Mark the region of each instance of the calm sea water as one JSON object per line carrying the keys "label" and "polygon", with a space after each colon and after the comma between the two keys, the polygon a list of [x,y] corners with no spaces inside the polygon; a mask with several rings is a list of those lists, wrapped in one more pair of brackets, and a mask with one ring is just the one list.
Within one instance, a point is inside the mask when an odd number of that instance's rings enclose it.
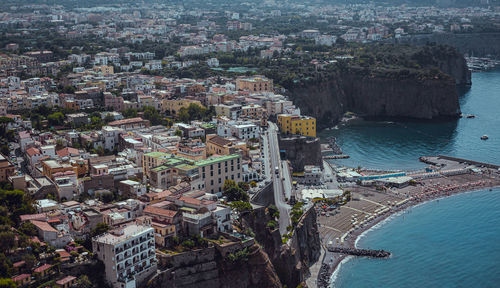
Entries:
{"label": "calm sea water", "polygon": [[[356,258],[345,263],[340,269],[333,287],[500,287],[500,202],[500,188],[492,191],[486,190],[463,194],[432,202],[410,209],[407,213],[394,217],[359,240],[358,247],[390,250],[394,256],[389,259],[376,259]],[[334,135],[343,149],[352,158],[345,160],[338,160],[334,163],[357,167],[392,169],[416,169],[426,166],[418,161],[418,156],[444,154],[498,164],[500,164],[500,70],[473,74],[473,86],[462,93],[460,100],[462,113],[476,115],[475,119],[462,119],[437,123],[413,122],[356,121],[340,126],[338,130],[325,131],[320,136]],[[479,140],[485,133],[491,138],[486,141]]]}
{"label": "calm sea water", "polygon": [[[461,109],[463,114],[473,114],[477,117],[473,119],[462,118],[457,120],[441,122],[399,122],[377,121],[379,122],[355,120],[330,131],[324,131],[319,135],[323,139],[331,135],[336,137],[345,154],[350,155],[351,159],[338,160],[334,163],[355,167],[360,166],[368,168],[399,169],[416,169],[426,166],[418,162],[418,158],[423,155],[447,155],[500,164],[500,70],[489,72],[473,73],[473,84],[471,88],[461,92],[460,101]],[[485,134],[491,138],[486,141],[480,140],[480,137]]]}
{"label": "calm sea water", "polygon": [[462,194],[432,202],[411,209],[405,214],[400,215],[386,222],[379,228],[369,232],[358,243],[358,247],[390,250],[394,257],[387,259],[352,259],[341,266],[338,277],[333,287],[463,287],[499,287],[500,279],[499,265],[500,259],[500,188],[492,191],[481,191]]}

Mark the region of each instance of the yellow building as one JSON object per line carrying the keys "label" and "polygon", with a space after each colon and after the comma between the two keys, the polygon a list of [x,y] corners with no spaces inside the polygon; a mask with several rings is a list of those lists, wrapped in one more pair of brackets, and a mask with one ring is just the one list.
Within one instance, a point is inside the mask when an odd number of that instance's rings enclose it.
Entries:
{"label": "yellow building", "polygon": [[204,107],[201,103],[201,102],[197,100],[185,99],[166,99],[162,101],[162,112],[168,112],[173,115],[177,114],[181,108],[188,108],[190,104],[195,104]]}
{"label": "yellow building", "polygon": [[64,101],[64,107],[65,109],[74,110],[80,110],[80,108],[78,104],[75,100],[69,99]]}
{"label": "yellow building", "polygon": [[303,136],[316,137],[316,122],[315,118],[306,116],[301,116],[286,114],[279,114],[278,117],[278,125],[282,133],[287,134],[301,135]]}
{"label": "yellow building", "polygon": [[233,142],[222,137],[214,134],[210,134],[206,136],[206,148],[207,154],[212,155],[228,155],[232,154],[237,153],[238,149],[245,150],[246,148],[246,142],[242,141],[238,143],[233,143]]}
{"label": "yellow building", "polygon": [[59,163],[58,161],[54,160],[45,160],[47,161],[42,161],[43,175],[47,176],[49,178],[54,180],[53,175],[58,172],[62,172],[73,171],[77,176],[79,171],[78,167],[74,167],[68,163]]}
{"label": "yellow building", "polygon": [[114,72],[114,68],[113,66],[109,66],[103,65],[101,66],[95,66],[94,69],[95,72],[99,72],[103,74],[113,74]]}
{"label": "yellow building", "polygon": [[245,77],[241,77],[236,80],[236,89],[239,90],[247,90],[251,92],[264,92],[262,91],[272,92],[273,90],[273,80],[267,78],[263,76],[255,75],[257,76]]}

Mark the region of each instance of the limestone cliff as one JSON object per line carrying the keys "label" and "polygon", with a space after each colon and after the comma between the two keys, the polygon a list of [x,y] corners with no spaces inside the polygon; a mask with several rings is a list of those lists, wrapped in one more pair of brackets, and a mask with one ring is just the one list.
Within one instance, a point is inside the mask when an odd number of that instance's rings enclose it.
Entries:
{"label": "limestone cliff", "polygon": [[148,283],[148,287],[163,288],[171,287],[182,288],[206,288],[210,287],[231,288],[259,287],[266,288],[277,288],[282,287],[280,281],[268,256],[257,243],[247,248],[249,252],[246,259],[233,262],[226,257],[223,257],[219,251],[213,247],[200,250],[196,250],[172,257],[163,255],[159,255],[160,265],[164,269],[159,273]]}
{"label": "limestone cliff", "polygon": [[252,228],[255,233],[255,238],[264,248],[269,257],[282,284],[288,287],[296,287],[305,280],[305,278],[309,273],[309,267],[313,262],[317,261],[320,255],[320,244],[319,233],[317,229],[316,217],[316,213],[312,210],[304,214],[296,228],[292,238],[287,244],[283,244],[278,230],[271,230],[266,227],[267,221],[271,219],[265,211],[265,208],[254,209],[252,214],[247,214],[244,220],[246,225]]}
{"label": "limestone cliff", "polygon": [[[374,56],[369,56],[374,64],[359,66],[355,64],[330,71],[318,71],[315,76],[304,79],[288,88],[291,99],[301,108],[304,113],[316,117],[320,128],[332,126],[341,118],[344,113],[350,111],[366,117],[378,117],[432,119],[456,117],[460,114],[460,110],[456,85],[470,85],[470,75],[464,57],[454,49],[446,46],[425,46],[414,51],[401,53],[395,56],[387,52],[380,57],[378,51],[374,52]],[[393,61],[388,64],[382,65],[377,64],[378,58],[386,59],[382,61]]]}

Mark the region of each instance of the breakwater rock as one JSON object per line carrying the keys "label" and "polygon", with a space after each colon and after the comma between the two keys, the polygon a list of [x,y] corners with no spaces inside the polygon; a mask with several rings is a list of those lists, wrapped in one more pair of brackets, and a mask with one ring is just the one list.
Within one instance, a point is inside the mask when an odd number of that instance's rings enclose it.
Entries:
{"label": "breakwater rock", "polygon": [[329,247],[327,248],[329,252],[340,253],[355,256],[369,257],[378,258],[385,258],[390,257],[391,253],[387,251],[383,250],[379,250],[361,249],[353,248],[333,247]]}

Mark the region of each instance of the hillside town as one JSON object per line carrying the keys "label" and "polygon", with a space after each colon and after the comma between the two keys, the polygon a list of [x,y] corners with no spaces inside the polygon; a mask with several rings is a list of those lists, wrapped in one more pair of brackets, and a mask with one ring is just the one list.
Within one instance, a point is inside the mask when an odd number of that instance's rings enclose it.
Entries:
{"label": "hillside town", "polygon": [[[35,213],[20,215],[20,226],[32,226],[34,234],[28,240],[59,253],[58,261],[48,261],[40,267],[14,263],[20,274],[11,278],[20,284],[43,280],[58,263],[90,261],[90,252],[105,264],[106,281],[114,287],[134,287],[156,272],[156,250],[165,251],[184,245],[188,250],[191,237],[243,239],[248,236],[232,227],[238,213],[233,203],[247,202],[250,197],[269,183],[275,168],[267,162],[263,145],[270,119],[279,123],[282,133],[313,138],[317,136],[315,119],[300,114],[300,110],[284,96],[276,93],[273,81],[263,76],[243,76],[235,78],[176,79],[138,74],[102,72],[113,67],[101,65],[70,74],[64,79],[76,90],[71,93],[49,93],[51,85],[59,85],[50,77],[21,79],[15,76],[2,77],[2,113],[4,138],[7,146],[2,157],[2,178],[13,189],[21,191],[34,200]],[[62,281],[76,281],[75,275],[63,275]],[[30,111],[30,117],[14,112]]]}
{"label": "hillside town", "polygon": [[[319,256],[334,255],[323,248],[334,243],[347,247],[358,229],[380,220],[392,211],[439,193],[429,178],[448,177],[446,192],[469,188],[469,181],[483,187],[498,185],[498,167],[482,167],[483,163],[441,158],[427,160],[432,167],[421,171],[370,171],[336,166],[325,160],[347,158],[333,140],[320,144],[318,118],[303,112],[286,87],[311,80],[310,74],[344,69],[348,62],[365,68],[385,61],[390,71],[376,68],[379,74],[402,70],[405,77],[423,69],[431,70],[433,80],[439,78],[432,68],[420,66],[416,61],[429,55],[419,52],[410,60],[391,56],[394,51],[378,45],[377,55],[368,55],[361,44],[396,42],[411,35],[499,30],[500,10],[496,7],[443,8],[402,6],[301,4],[292,1],[230,4],[222,9],[217,1],[198,4],[131,3],[87,6],[30,3],[24,0],[17,4],[0,4],[0,250],[0,282],[11,287],[145,287],[168,274],[184,283],[178,287],[197,287],[187,277],[206,277],[210,267],[188,266],[208,250],[237,266],[265,244],[257,242],[258,231],[249,230],[249,213],[266,211],[256,223],[278,237],[269,242],[290,246],[296,256],[299,229],[311,229],[304,241],[318,238],[318,253],[295,267],[291,273],[277,271],[282,274],[302,274],[289,283],[304,283],[309,260],[316,260],[308,285],[313,288],[323,263]],[[214,255],[207,266],[217,266]]]}

